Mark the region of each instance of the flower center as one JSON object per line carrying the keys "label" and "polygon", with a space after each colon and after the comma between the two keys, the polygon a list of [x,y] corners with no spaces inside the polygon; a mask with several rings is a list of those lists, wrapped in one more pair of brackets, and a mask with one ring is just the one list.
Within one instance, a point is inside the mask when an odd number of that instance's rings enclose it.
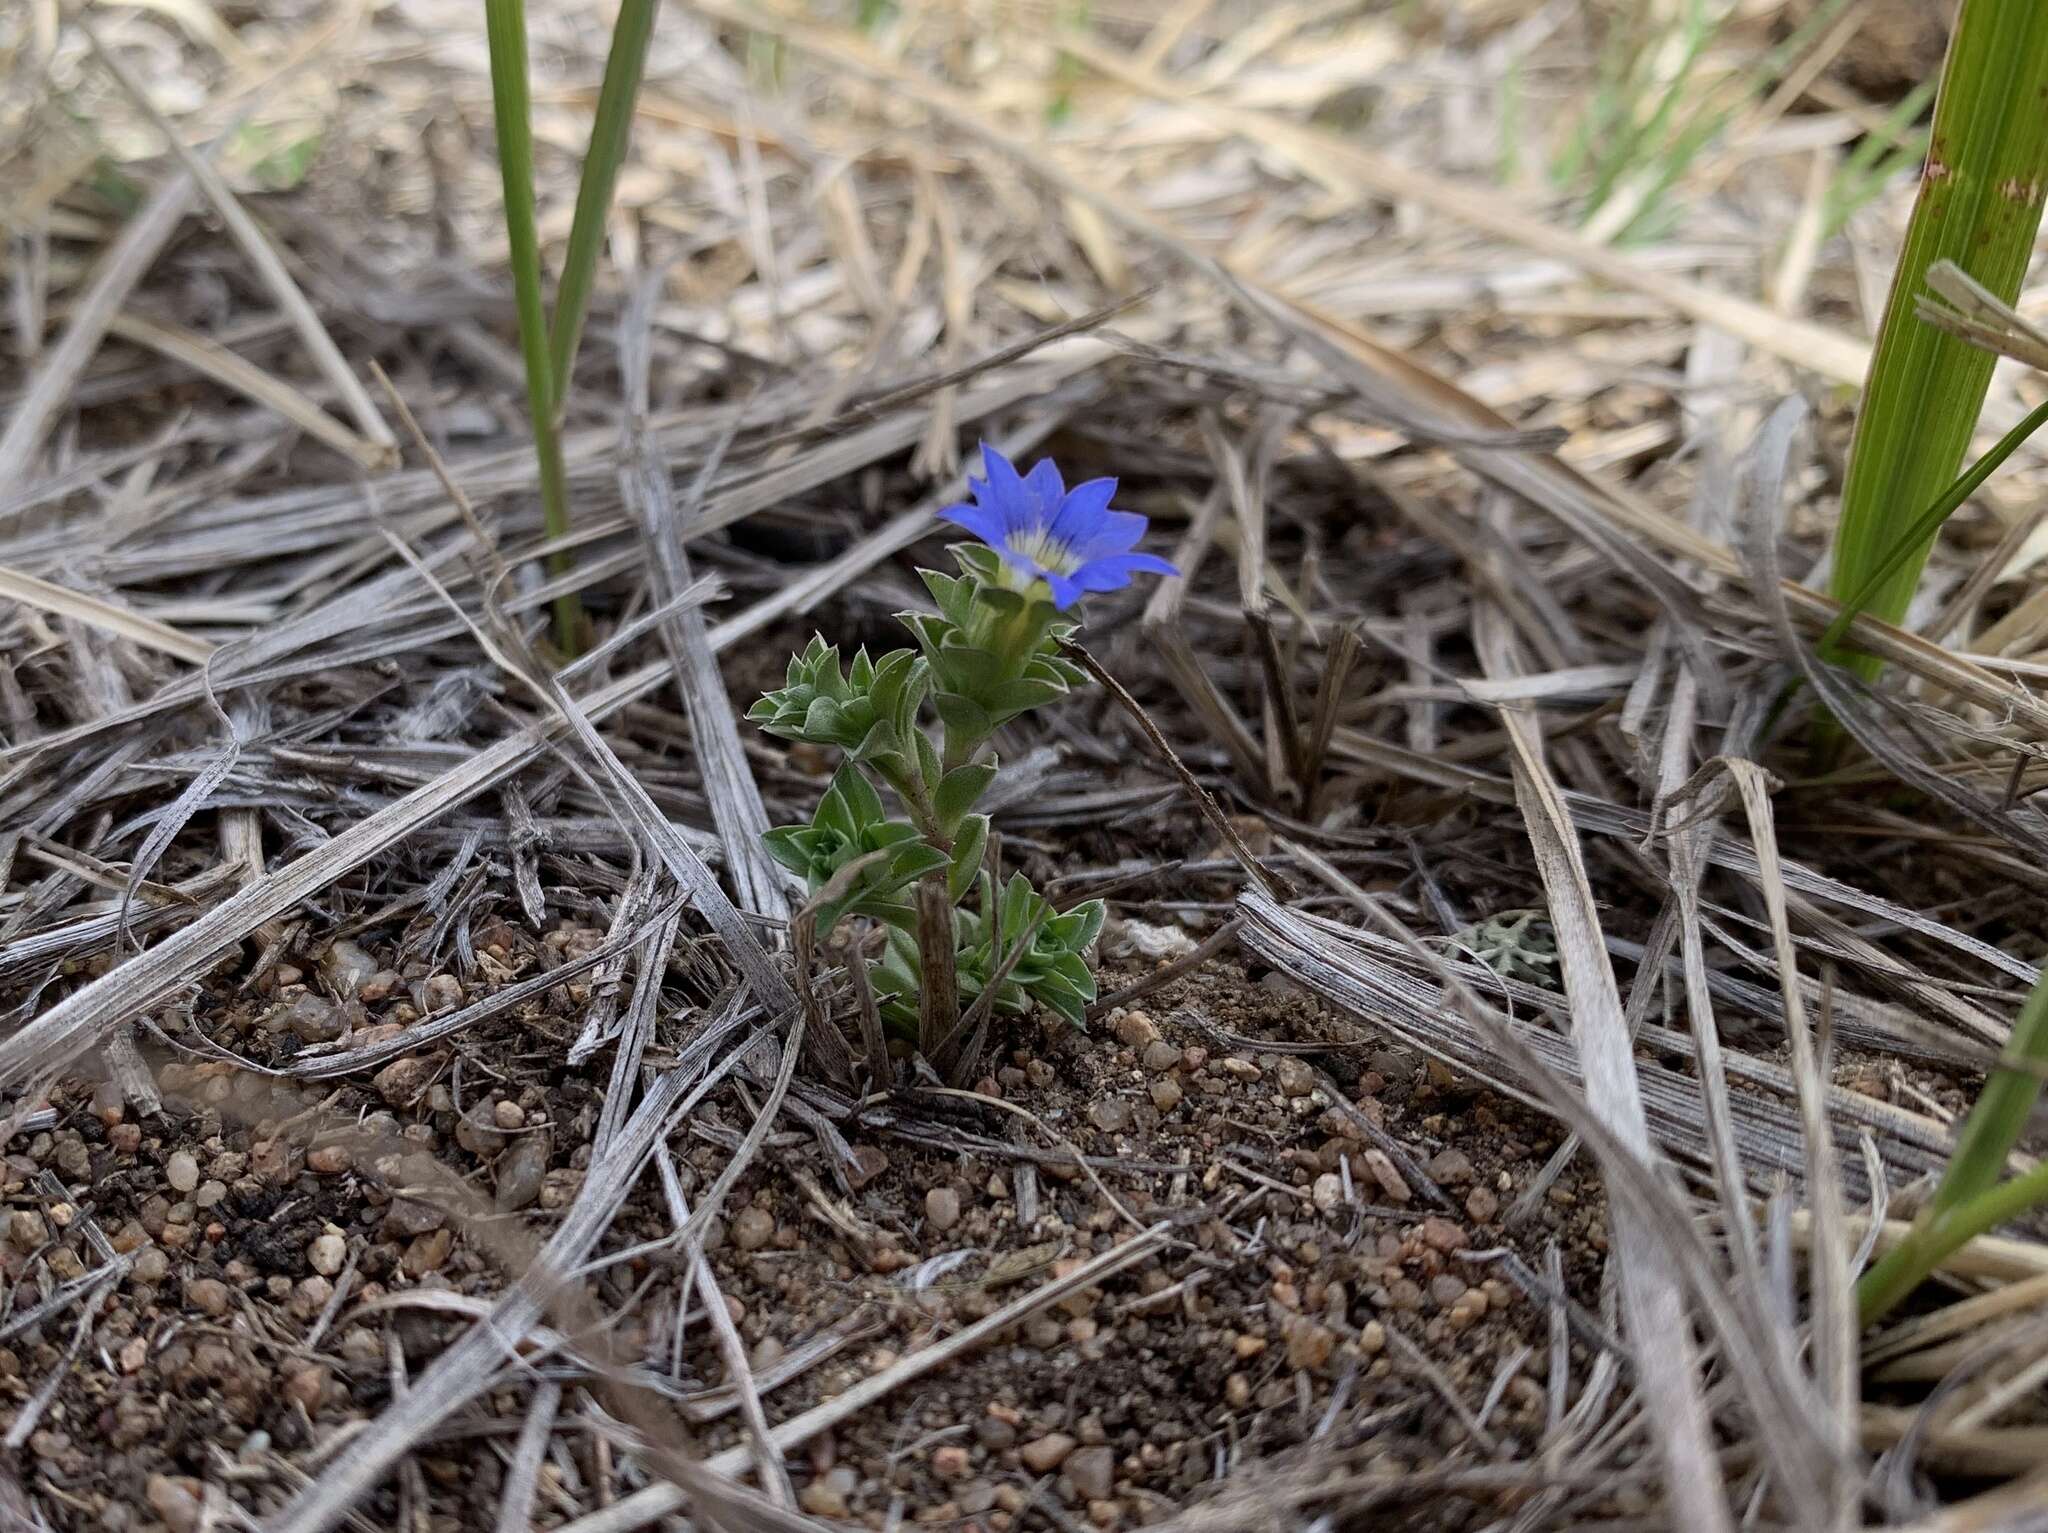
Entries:
{"label": "flower center", "polygon": [[1036,564],[1043,570],[1064,575],[1070,574],[1081,562],[1069,545],[1053,537],[1048,526],[1039,526],[1013,536],[1009,544],[1016,554]]}

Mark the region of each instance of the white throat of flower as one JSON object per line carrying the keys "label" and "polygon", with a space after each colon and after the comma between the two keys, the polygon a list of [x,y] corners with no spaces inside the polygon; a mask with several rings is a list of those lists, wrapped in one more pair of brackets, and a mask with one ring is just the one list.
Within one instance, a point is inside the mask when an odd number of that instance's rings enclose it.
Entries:
{"label": "white throat of flower", "polygon": [[[1052,536],[1049,526],[1042,525],[1010,536],[1008,542],[1012,551],[1049,572],[1064,575],[1071,574],[1082,562],[1073,548]],[[1033,578],[1011,566],[1006,571],[1028,582]]]}

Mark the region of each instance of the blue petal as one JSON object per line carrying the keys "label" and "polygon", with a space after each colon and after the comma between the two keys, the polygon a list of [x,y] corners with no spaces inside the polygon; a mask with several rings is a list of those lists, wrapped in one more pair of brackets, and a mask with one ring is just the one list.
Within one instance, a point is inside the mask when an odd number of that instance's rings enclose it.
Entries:
{"label": "blue petal", "polygon": [[1149,527],[1148,518],[1140,514],[1113,510],[1103,513],[1092,533],[1076,549],[1084,561],[1127,552],[1134,548]]}
{"label": "blue petal", "polygon": [[1051,522],[1051,535],[1071,547],[1083,548],[1091,544],[1098,532],[1109,503],[1118,486],[1114,478],[1097,478],[1077,486],[1065,496]]}
{"label": "blue petal", "polygon": [[985,441],[981,446],[990,499],[1010,530],[1014,532],[1042,525],[1036,513],[1035,499],[1009,459]]}
{"label": "blue petal", "polygon": [[997,549],[1003,548],[1008,529],[1001,514],[989,504],[975,505],[958,504],[941,509],[937,514],[940,519],[961,527],[977,538]]}
{"label": "blue petal", "polygon": [[1066,492],[1063,480],[1055,463],[1049,458],[1044,458],[1034,465],[1024,481],[1034,495],[1042,524],[1051,521],[1061,504]]}
{"label": "blue petal", "polygon": [[1174,576],[1180,573],[1171,563],[1155,555],[1143,553],[1122,553],[1093,560],[1073,572],[1073,581],[1082,591],[1103,592],[1118,589],[1128,585],[1133,574],[1144,573]]}
{"label": "blue petal", "polygon": [[1043,575],[1055,605],[1062,610],[1070,610],[1080,599],[1086,588],[1074,579],[1048,570]]}

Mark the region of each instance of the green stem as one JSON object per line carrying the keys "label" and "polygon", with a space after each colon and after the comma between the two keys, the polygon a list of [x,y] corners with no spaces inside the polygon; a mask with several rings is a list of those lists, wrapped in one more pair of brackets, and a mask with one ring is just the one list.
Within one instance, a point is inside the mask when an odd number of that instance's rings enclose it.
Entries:
{"label": "green stem", "polygon": [[591,134],[582,169],[576,205],[550,331],[552,384],[557,411],[565,403],[587,312],[617,176],[623,164],[652,30],[658,0],[622,0],[612,37]]}
{"label": "green stem", "polygon": [[[1893,623],[1905,615],[1932,540],[1908,540],[1905,558],[1892,561],[1891,550],[1920,510],[1933,503],[1956,476],[1973,435],[1994,364],[1993,356],[1920,320],[1914,307],[1933,263],[1949,258],[2007,303],[2015,298],[2035,243],[2048,176],[2048,113],[2040,109],[2048,86],[2048,5],[1996,0],[1963,0],[1954,26],[1936,101],[1927,161],[1888,299],[1852,440],[1834,556],[1833,593],[1848,605],[1869,587],[1868,610]],[[1860,654],[1848,662],[1865,679],[1875,679],[1881,663]]]}
{"label": "green stem", "polygon": [[2042,425],[2048,422],[2048,401],[2041,403],[2010,430],[1895,539],[1886,555],[1832,622],[1821,638],[1820,652],[1830,657],[1851,624],[1868,606],[1885,582],[1931,539],[1947,519]]}
{"label": "green stem", "polygon": [[[506,225],[546,532],[551,539],[565,538],[569,530],[566,477],[561,450],[549,353],[535,202],[524,0],[486,0],[487,31]],[[580,597],[572,590],[555,599],[554,609],[557,646],[567,657],[577,654],[583,623]],[[568,555],[558,551],[549,557],[550,572],[559,575],[568,571]]]}
{"label": "green stem", "polygon": [[1996,1182],[2043,1089],[2042,1066],[2048,1063],[2048,974],[2030,994],[2015,1023],[2003,1058],[2024,1068],[1994,1068],[1964,1125],[1941,1183],[1927,1209],[1901,1245],[1866,1273],[1858,1285],[1859,1308],[1866,1323],[1889,1310],[1926,1278],[1942,1260],[1964,1242],[2048,1198],[2048,1164],[2002,1185]]}
{"label": "green stem", "polygon": [[952,840],[941,832],[936,811],[932,803],[929,790],[918,771],[898,772],[875,765],[874,770],[904,803],[912,821],[921,833],[932,845],[951,854]]}
{"label": "green stem", "polygon": [[1901,1243],[1864,1274],[1857,1287],[1860,1320],[1865,1326],[1882,1317],[1918,1287],[1941,1263],[1965,1244],[2048,1201],[2048,1162],[2023,1175],[2001,1184],[1936,1217],[1929,1215],[1916,1223]]}

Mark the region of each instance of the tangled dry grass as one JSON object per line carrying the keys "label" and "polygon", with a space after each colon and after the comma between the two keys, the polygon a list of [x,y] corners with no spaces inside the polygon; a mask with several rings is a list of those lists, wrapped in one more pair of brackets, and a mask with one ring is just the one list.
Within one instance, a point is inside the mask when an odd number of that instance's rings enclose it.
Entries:
{"label": "tangled dry grass", "polygon": [[[61,10],[34,0],[5,23],[8,340],[0,447],[0,1078],[9,1090],[4,1390],[10,1515],[28,1526],[633,1528],[681,1514],[709,1524],[1328,1526],[2024,1527],[2039,1517],[2046,1246],[2025,1229],[1969,1246],[1908,1318],[1859,1336],[1848,1285],[1923,1191],[2044,950],[2039,459],[2019,461],[1950,531],[1910,629],[1858,625],[1889,676],[1858,689],[1811,654],[1832,610],[1813,577],[1906,188],[1843,179],[1901,129],[1835,67],[1872,15],[1741,6],[1683,68],[1649,33],[1647,77],[1713,132],[1688,156],[1621,163],[1597,207],[1554,154],[1593,121],[1631,6],[883,6],[871,16],[701,0],[663,12],[566,439],[577,529],[543,541],[496,210],[481,13],[437,0]],[[1114,909],[1097,1030],[1003,1036],[956,1084],[885,1055],[847,966],[784,938],[797,910],[756,835],[809,809],[823,763],[754,737],[736,716],[813,624],[852,644],[904,604],[974,436],[1121,477],[1185,575],[1092,617],[1085,643],[1112,686],[1007,747],[996,855]],[[602,7],[535,7],[543,235],[561,239],[606,34]],[[579,589],[602,642],[558,669],[542,639],[550,600]],[[1994,430],[2039,393],[2017,372],[1993,388]],[[1809,724],[1817,694],[1850,738],[1831,752]]]}

